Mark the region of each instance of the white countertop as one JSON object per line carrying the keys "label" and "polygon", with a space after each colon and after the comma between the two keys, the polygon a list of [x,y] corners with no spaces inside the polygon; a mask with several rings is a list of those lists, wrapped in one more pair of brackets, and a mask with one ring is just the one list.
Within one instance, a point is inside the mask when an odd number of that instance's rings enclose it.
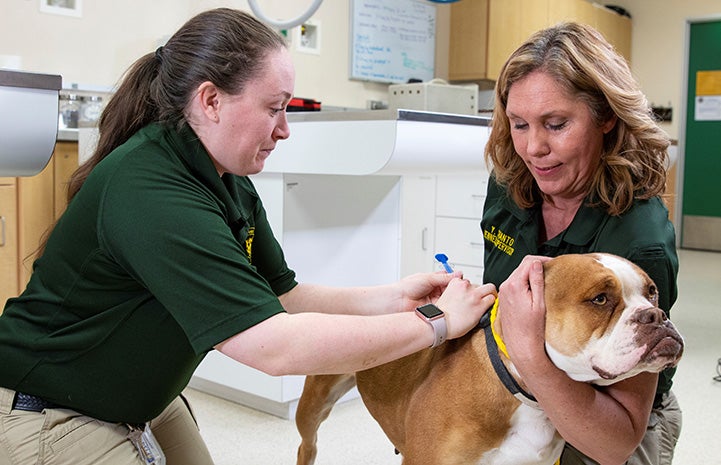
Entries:
{"label": "white countertop", "polygon": [[399,175],[410,174],[436,174],[486,170],[482,155],[490,132],[490,118],[484,117],[404,110],[369,110],[361,111],[288,113],[291,134],[288,140],[279,142],[270,158],[266,162],[264,172],[311,174],[360,175],[385,174]]}

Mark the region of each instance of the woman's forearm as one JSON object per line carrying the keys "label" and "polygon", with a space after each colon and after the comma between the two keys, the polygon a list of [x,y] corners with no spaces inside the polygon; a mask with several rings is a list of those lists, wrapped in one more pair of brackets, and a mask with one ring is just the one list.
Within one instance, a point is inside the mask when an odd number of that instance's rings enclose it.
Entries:
{"label": "woman's forearm", "polygon": [[[365,369],[391,361],[431,346],[435,339],[433,327],[410,310],[432,299],[444,313],[446,338],[451,339],[462,336],[476,325],[495,300],[495,287],[491,285],[476,286],[465,280],[445,275],[426,274],[409,277],[395,285],[370,288],[327,288],[315,286],[298,287],[284,296],[280,301],[292,312],[276,314],[217,345],[216,349],[238,361],[273,375],[299,374],[347,373]],[[330,312],[343,314],[320,313],[312,309],[326,306]],[[435,299],[439,286],[444,288],[442,295]]]}
{"label": "woman's forearm", "polygon": [[406,277],[401,280],[391,284],[363,287],[334,287],[311,284],[300,284],[287,293],[279,297],[284,308],[290,313],[312,312],[355,315],[375,315],[407,311],[411,311],[417,306],[436,301],[440,296],[452,279],[460,277],[460,273],[418,273]]}
{"label": "woman's forearm", "polygon": [[411,312],[376,316],[333,315],[316,313],[279,314],[219,344],[216,349],[238,361],[271,375],[349,373],[373,367],[410,354],[430,346],[433,341],[433,332],[430,326]]}
{"label": "woman's forearm", "polygon": [[350,287],[340,288],[311,284],[300,284],[289,292],[279,297],[281,303],[288,313],[316,312],[320,313],[354,315],[367,315],[393,313],[401,310],[401,291],[393,285],[387,285],[363,287]]}
{"label": "woman's forearm", "polygon": [[546,357],[546,361],[536,361],[534,365],[525,365],[522,370],[527,386],[564,439],[585,454],[603,465],[623,464],[636,448],[645,433],[655,390],[657,375],[644,373],[607,387],[595,387],[589,384],[572,380],[567,374],[556,367]]}

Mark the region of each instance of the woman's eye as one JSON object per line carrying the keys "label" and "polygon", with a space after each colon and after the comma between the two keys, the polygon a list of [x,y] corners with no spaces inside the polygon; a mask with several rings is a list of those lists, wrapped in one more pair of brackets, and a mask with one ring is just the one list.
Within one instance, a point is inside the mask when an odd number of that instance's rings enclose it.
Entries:
{"label": "woman's eye", "polygon": [[549,122],[548,126],[551,130],[556,131],[558,131],[562,129],[566,126],[566,122],[564,120],[564,122],[557,124],[550,124]]}
{"label": "woman's eye", "polygon": [[271,113],[274,115],[278,114],[278,113],[283,111],[285,109],[282,107],[280,108],[271,108]]}
{"label": "woman's eye", "polygon": [[527,128],[527,123],[514,123],[512,127],[516,130],[522,130]]}
{"label": "woman's eye", "polygon": [[604,294],[600,294],[596,296],[590,301],[594,304],[601,306],[606,304],[608,301],[607,296]]}

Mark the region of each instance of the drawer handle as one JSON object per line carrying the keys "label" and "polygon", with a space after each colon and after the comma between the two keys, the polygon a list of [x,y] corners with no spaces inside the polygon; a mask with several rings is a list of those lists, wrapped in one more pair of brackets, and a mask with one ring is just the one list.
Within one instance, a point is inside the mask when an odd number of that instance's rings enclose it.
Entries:
{"label": "drawer handle", "polygon": [[2,230],[1,234],[0,235],[0,247],[4,247],[6,243],[6,221],[4,216],[0,216],[0,226]]}
{"label": "drawer handle", "polygon": [[429,228],[425,227],[422,229],[421,238],[421,249],[424,251],[428,250],[427,247],[426,240],[428,229]]}
{"label": "drawer handle", "polygon": [[483,243],[475,242],[470,242],[470,246],[473,247],[483,247]]}

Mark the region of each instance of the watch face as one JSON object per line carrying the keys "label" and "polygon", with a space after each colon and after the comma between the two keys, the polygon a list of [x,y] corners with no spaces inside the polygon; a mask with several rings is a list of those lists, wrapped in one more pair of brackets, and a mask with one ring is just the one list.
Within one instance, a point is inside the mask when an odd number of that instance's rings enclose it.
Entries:
{"label": "watch face", "polygon": [[422,306],[417,309],[424,317],[431,319],[443,315],[443,312],[439,308],[432,304],[427,304]]}

